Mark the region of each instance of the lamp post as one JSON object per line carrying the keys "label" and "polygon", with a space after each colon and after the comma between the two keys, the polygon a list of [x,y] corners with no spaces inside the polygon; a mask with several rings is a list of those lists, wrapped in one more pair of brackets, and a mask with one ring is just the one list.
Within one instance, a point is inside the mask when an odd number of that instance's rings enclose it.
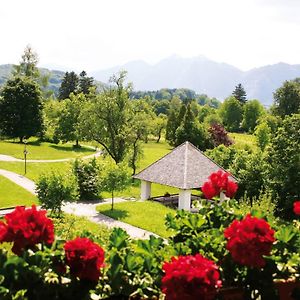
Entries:
{"label": "lamp post", "polygon": [[25,166],[24,164],[25,170],[24,169],[25,173],[24,173],[25,175],[27,170],[26,169],[26,161],[28,152],[26,147],[27,145],[27,141],[25,138],[24,143],[24,152],[23,150],[24,156],[24,160]]}

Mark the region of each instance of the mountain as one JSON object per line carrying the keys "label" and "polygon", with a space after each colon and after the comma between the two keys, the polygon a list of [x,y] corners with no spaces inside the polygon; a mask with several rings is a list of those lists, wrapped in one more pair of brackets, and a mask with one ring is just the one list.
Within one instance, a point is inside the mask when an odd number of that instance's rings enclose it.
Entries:
{"label": "mountain", "polygon": [[210,97],[215,97],[221,101],[230,95],[238,83],[242,83],[247,93],[248,99],[258,99],[265,105],[270,105],[273,101],[273,92],[282,85],[285,80],[290,80],[300,76],[300,65],[291,65],[284,63],[280,63],[244,71],[225,63],[219,63],[202,56],[191,58],[183,58],[176,56],[171,56],[153,65],[148,64],[143,61],[133,61],[121,66],[117,66],[109,69],[92,72],[92,76],[96,79],[102,81],[107,82],[111,75],[121,70],[128,70],[128,80],[132,82],[135,90],[158,90],[162,88],[186,88],[194,90],[199,94],[206,94]]}
{"label": "mountain", "polygon": [[[49,76],[48,84],[47,89],[53,91],[56,96],[58,94],[58,90],[60,86],[62,80],[64,76],[65,72],[56,70],[49,70],[45,68],[39,68],[41,75],[45,76],[45,75]],[[0,86],[4,84],[7,79],[9,79],[13,70],[13,65],[11,64],[6,64],[4,65],[0,65]]]}

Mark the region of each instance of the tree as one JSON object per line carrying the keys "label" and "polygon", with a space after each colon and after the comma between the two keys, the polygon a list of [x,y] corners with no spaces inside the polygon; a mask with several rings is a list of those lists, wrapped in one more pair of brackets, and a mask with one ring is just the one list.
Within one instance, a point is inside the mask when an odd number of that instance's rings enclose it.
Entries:
{"label": "tree", "polygon": [[269,143],[271,139],[271,129],[266,122],[263,122],[256,126],[254,134],[256,138],[256,142],[259,147],[263,152]]}
{"label": "tree", "polygon": [[139,157],[142,153],[141,142],[146,141],[147,143],[149,133],[151,132],[152,124],[155,117],[155,113],[154,113],[150,104],[144,100],[140,99],[141,100],[135,100],[132,104],[132,113],[133,115],[131,119],[129,124],[130,130],[128,134],[128,138],[132,146],[129,152],[129,165],[133,171],[132,175],[136,174],[136,165]]}
{"label": "tree", "polygon": [[163,114],[159,114],[155,119],[153,123],[152,131],[153,135],[157,137],[157,138],[156,142],[159,143],[161,138],[162,133],[163,133],[166,128],[167,120],[167,116]]}
{"label": "tree", "polygon": [[32,79],[38,79],[40,76],[39,69],[38,71],[37,65],[38,61],[38,57],[37,53],[34,52],[30,45],[27,45],[22,56],[22,58],[19,65],[14,66],[14,73],[13,71],[14,76],[24,76],[29,77]]}
{"label": "tree", "polygon": [[117,163],[121,162],[125,157],[132,145],[132,141],[130,135],[133,115],[132,104],[128,96],[131,89],[131,85],[123,85],[126,77],[126,72],[122,72],[117,76],[113,76],[110,80],[111,85],[102,93],[97,95],[93,95],[90,100],[86,102],[80,116],[80,129],[83,135],[88,139],[93,140],[101,144],[114,161]]}
{"label": "tree", "polygon": [[77,95],[71,93],[69,99],[67,99],[63,102],[63,106],[60,112],[57,125],[54,136],[55,138],[64,142],[72,141],[76,141],[76,147],[79,147],[79,140],[80,136],[79,127],[79,120],[80,112],[86,100],[85,96],[81,93]]}
{"label": "tree", "polygon": [[232,93],[233,96],[239,101],[241,105],[245,104],[247,100],[247,95],[241,83],[239,83],[235,88],[233,92]]}
{"label": "tree", "polygon": [[283,118],[288,115],[295,114],[300,112],[300,85],[298,82],[292,81],[285,81],[283,85],[283,86],[276,90],[277,91],[273,94],[274,100],[274,110],[276,114]]}
{"label": "tree", "polygon": [[171,145],[175,145],[176,141],[176,131],[177,129],[180,125],[185,113],[186,109],[186,105],[179,100],[178,98],[173,98],[170,104],[170,109],[168,114],[168,118],[166,128],[166,138],[169,142]]}
{"label": "tree", "polygon": [[223,122],[227,130],[232,131],[237,131],[239,130],[243,115],[243,109],[240,103],[234,96],[227,98],[223,103],[220,109],[220,114],[223,120]]}
{"label": "tree", "polygon": [[229,137],[227,132],[222,125],[218,124],[214,123],[216,124],[212,124],[208,130],[211,136],[214,147],[216,147],[222,144],[226,146],[229,146],[233,144],[232,140]]}
{"label": "tree", "polygon": [[129,185],[130,181],[130,177],[128,171],[124,166],[120,165],[113,165],[105,171],[105,175],[101,183],[101,188],[105,191],[110,192],[112,197],[111,208],[112,211],[114,207],[114,193],[117,191],[121,191],[123,190]]}
{"label": "tree", "polygon": [[94,83],[94,78],[92,77],[88,77],[86,72],[84,71],[82,71],[79,75],[78,91],[79,93],[88,94],[90,88],[95,86]]}
{"label": "tree", "polygon": [[177,146],[186,141],[190,142],[203,151],[211,146],[209,140],[208,134],[205,129],[203,125],[202,127],[196,119],[193,113],[192,113],[190,104],[188,104],[186,108],[186,111],[180,126],[177,128],[176,133],[176,137],[175,146]]}
{"label": "tree", "polygon": [[76,73],[72,71],[73,72],[66,72],[62,80],[61,85],[59,89],[59,92],[58,99],[62,100],[65,99],[69,98],[70,94],[72,93],[76,94],[79,80],[77,75]]}
{"label": "tree", "polygon": [[25,77],[15,77],[12,79],[7,81],[1,93],[2,98],[0,98],[0,122],[2,130],[2,134],[12,138],[19,138],[21,143],[24,138],[28,138],[42,132],[43,119],[42,116],[42,106],[40,89],[37,84],[30,79]]}
{"label": "tree", "polygon": [[292,215],[292,206],[294,201],[300,198],[300,157],[299,153],[300,137],[300,114],[294,114],[285,118],[281,127],[277,131],[268,150],[267,165],[267,184],[272,194],[274,199],[277,199],[278,206],[277,207],[277,211],[280,216],[290,218]]}
{"label": "tree", "polygon": [[252,133],[257,124],[259,118],[265,113],[264,108],[258,100],[249,100],[244,106],[244,110],[243,117],[242,126],[245,130]]}

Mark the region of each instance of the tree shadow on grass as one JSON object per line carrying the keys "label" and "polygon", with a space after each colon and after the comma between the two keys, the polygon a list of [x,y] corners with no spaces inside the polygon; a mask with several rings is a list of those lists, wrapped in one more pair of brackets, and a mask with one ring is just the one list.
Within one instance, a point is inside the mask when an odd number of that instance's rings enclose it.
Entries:
{"label": "tree shadow on grass", "polygon": [[87,152],[91,152],[94,150],[90,148],[80,147],[72,147],[65,145],[49,145],[49,147],[54,148],[54,149],[59,151],[76,152],[82,153]]}
{"label": "tree shadow on grass", "polygon": [[112,218],[116,220],[121,220],[121,221],[127,217],[129,215],[127,211],[125,210],[120,209],[116,209],[110,210],[112,209],[107,209],[105,210],[98,213],[100,213]]}

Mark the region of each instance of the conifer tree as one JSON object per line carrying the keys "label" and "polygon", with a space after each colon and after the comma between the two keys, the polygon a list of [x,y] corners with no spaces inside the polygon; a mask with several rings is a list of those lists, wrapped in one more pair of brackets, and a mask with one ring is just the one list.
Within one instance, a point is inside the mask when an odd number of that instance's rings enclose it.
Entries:
{"label": "conifer tree", "polygon": [[79,80],[77,75],[76,73],[72,71],[73,72],[66,72],[62,81],[59,89],[59,93],[58,98],[61,100],[69,98],[69,95],[72,93],[76,94],[77,92],[78,84]]}
{"label": "conifer tree", "polygon": [[247,101],[247,95],[241,83],[239,83],[235,88],[235,89],[232,94],[242,105],[246,103]]}

